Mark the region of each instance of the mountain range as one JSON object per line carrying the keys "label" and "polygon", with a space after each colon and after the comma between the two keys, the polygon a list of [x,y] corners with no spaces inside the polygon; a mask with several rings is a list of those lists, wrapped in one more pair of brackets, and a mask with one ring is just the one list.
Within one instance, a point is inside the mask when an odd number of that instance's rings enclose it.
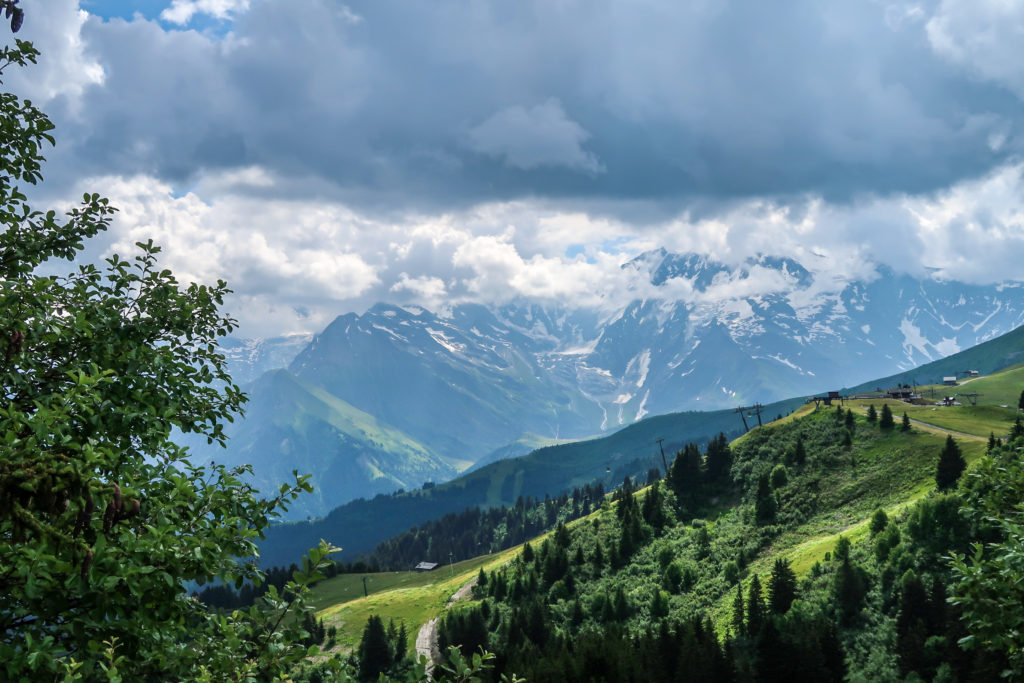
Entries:
{"label": "mountain range", "polygon": [[[235,340],[229,348],[229,366],[242,382],[251,377],[248,416],[231,429],[228,450],[213,455],[223,461],[253,463],[259,487],[272,486],[293,469],[311,473],[320,494],[293,508],[294,517],[318,516],[353,498],[448,479],[472,465],[527,453],[541,444],[600,435],[654,415],[689,410],[716,410],[816,393],[906,371],[1006,333],[1024,323],[1024,288],[1018,283],[984,286],[914,277],[879,266],[873,278],[832,284],[792,259],[762,256],[732,267],[704,256],[653,250],[622,265],[644,283],[643,295],[616,310],[599,312],[525,301],[496,306],[464,304],[433,312],[420,307],[377,304],[362,314],[343,314],[313,338],[292,337],[262,342]],[[286,368],[258,375],[276,360],[281,363],[294,354]]]}

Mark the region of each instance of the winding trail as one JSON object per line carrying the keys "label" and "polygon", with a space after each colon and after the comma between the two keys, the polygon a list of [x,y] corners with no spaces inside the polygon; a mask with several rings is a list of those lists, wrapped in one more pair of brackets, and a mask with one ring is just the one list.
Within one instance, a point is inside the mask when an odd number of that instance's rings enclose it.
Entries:
{"label": "winding trail", "polygon": [[[439,617],[434,617],[422,626],[416,636],[416,651],[417,657],[424,656],[428,658],[427,673],[429,676],[441,657],[438,642],[438,625]],[[478,580],[475,576],[462,586],[451,596],[445,609],[449,608],[456,602],[470,595],[473,587]]]}

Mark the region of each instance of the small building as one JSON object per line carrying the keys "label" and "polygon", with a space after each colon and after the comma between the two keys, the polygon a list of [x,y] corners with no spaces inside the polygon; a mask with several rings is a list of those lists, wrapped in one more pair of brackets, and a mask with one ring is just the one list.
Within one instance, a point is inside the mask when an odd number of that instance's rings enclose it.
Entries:
{"label": "small building", "polygon": [[896,387],[888,389],[886,393],[888,398],[897,399],[906,401],[915,398],[912,387]]}
{"label": "small building", "polygon": [[949,386],[957,386],[957,380],[956,376],[944,376],[943,379],[943,384]]}
{"label": "small building", "polygon": [[977,370],[970,370],[968,374],[972,377],[976,377],[980,375],[980,372]]}
{"label": "small building", "polygon": [[432,571],[436,569],[439,565],[438,563],[432,563],[423,561],[417,564],[413,569],[417,572],[423,572]]}

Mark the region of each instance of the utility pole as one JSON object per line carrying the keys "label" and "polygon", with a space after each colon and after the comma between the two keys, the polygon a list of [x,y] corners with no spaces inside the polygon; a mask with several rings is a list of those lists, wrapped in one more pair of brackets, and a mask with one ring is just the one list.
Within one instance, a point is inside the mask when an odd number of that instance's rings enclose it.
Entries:
{"label": "utility pole", "polygon": [[663,444],[664,438],[659,438],[656,440],[659,445],[663,462],[665,473],[666,479],[668,475],[668,471],[667,460],[663,448]]}
{"label": "utility pole", "polygon": [[745,412],[749,407],[741,407],[734,410],[735,413],[739,413],[744,424],[745,432],[749,432],[749,427],[745,419]]}
{"label": "utility pole", "polygon": [[367,580],[367,576],[363,576],[362,579],[364,591],[364,597],[368,597],[367,585],[366,584]]}
{"label": "utility pole", "polygon": [[753,407],[753,411],[756,415],[758,420],[758,425],[763,426],[762,424],[761,415],[763,407],[760,403],[756,403]]}
{"label": "utility pole", "polygon": [[451,575],[454,576],[453,559],[453,554],[450,550],[449,554],[450,566]]}

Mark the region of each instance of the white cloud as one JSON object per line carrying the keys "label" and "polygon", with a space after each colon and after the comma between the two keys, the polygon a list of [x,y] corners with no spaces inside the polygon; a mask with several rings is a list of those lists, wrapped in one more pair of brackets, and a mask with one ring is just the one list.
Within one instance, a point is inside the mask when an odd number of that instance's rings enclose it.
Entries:
{"label": "white cloud", "polygon": [[503,109],[469,131],[467,137],[469,147],[477,152],[504,160],[509,166],[526,170],[545,166],[554,167],[560,166],[593,174],[605,170],[595,155],[582,149],[582,144],[590,137],[589,133],[576,122],[568,118],[560,102],[553,98],[529,108],[518,105]]}
{"label": "white cloud", "polygon": [[196,14],[205,14],[220,20],[228,19],[237,13],[247,10],[249,6],[249,0],[173,0],[172,4],[161,12],[160,16],[163,20],[180,25],[187,25]]}
{"label": "white cloud", "polygon": [[44,8],[29,7],[23,29],[18,37],[32,42],[41,53],[37,65],[25,70],[9,69],[4,72],[4,83],[23,98],[31,99],[36,105],[43,105],[57,98],[67,98],[72,115],[78,115],[80,97],[87,88],[103,84],[105,71],[82,36],[82,28],[89,18],[88,13],[78,8],[78,2],[74,0],[53,0]]}
{"label": "white cloud", "polygon": [[[77,189],[105,192],[121,210],[110,231],[86,258],[113,251],[130,252],[134,243],[151,238],[164,247],[163,262],[184,281],[210,282],[224,278],[236,292],[226,308],[243,322],[243,335],[320,330],[339,313],[363,310],[379,300],[417,304],[435,311],[464,301],[494,304],[520,298],[612,311],[633,299],[678,299],[696,303],[794,290],[795,282],[769,267],[747,266],[746,273],[717,278],[703,293],[679,278],[656,289],[648,280],[653,263],[639,268],[621,268],[625,261],[654,246],[700,253],[733,265],[760,254],[794,257],[814,274],[813,293],[836,292],[852,279],[871,279],[879,262],[922,277],[934,268],[944,278],[986,283],[1019,278],[1019,256],[1024,250],[1024,165],[1019,163],[937,193],[868,198],[854,204],[833,204],[815,196],[785,204],[757,198],[698,215],[685,212],[667,220],[645,223],[621,221],[573,206],[563,207],[543,200],[486,204],[438,215],[418,214],[372,217],[334,200],[277,200],[261,190],[283,180],[259,166],[232,173],[213,172],[200,179],[192,192],[176,196],[169,185],[147,176],[91,178]],[[812,298],[805,292],[794,303]]]}
{"label": "white cloud", "polygon": [[928,20],[926,28],[929,41],[935,51],[952,62],[967,68],[981,78],[994,81],[1008,87],[1020,97],[1024,97],[1024,62],[1020,59],[1021,37],[1024,33],[1024,3],[1004,0],[943,0],[933,16]]}

